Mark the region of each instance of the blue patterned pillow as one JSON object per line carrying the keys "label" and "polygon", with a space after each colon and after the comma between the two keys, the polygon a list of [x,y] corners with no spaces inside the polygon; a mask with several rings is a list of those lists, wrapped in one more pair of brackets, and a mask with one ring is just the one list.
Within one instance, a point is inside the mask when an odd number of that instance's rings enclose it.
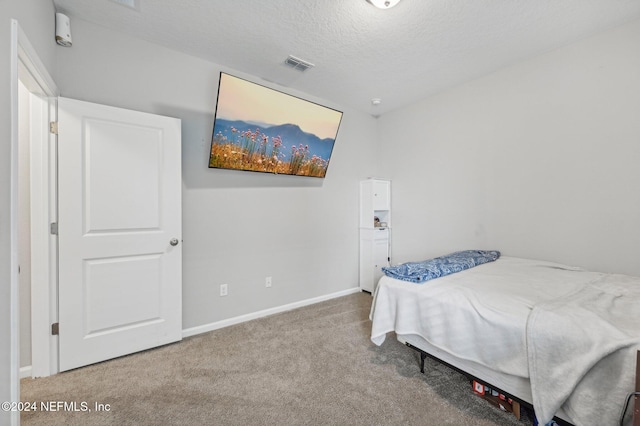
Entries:
{"label": "blue patterned pillow", "polygon": [[497,260],[500,256],[500,251],[469,250],[452,253],[441,257],[419,262],[409,262],[399,265],[388,267],[383,267],[382,270],[387,276],[401,280],[417,283],[421,283],[436,278],[465,270],[479,265]]}

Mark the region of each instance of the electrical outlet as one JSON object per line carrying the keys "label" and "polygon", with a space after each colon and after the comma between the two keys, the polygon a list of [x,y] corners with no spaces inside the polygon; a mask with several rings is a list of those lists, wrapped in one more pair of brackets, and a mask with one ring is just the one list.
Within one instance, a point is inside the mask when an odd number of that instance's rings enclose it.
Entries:
{"label": "electrical outlet", "polygon": [[221,284],[220,287],[220,296],[227,296],[228,294],[228,284]]}
{"label": "electrical outlet", "polygon": [[265,278],[265,286],[268,288],[272,286],[272,277],[269,276]]}

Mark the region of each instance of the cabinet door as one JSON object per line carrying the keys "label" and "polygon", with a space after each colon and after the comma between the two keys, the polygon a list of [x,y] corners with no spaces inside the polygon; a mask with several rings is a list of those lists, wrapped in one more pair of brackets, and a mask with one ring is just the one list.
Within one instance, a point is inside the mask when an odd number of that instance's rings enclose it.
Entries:
{"label": "cabinet door", "polygon": [[374,267],[373,276],[373,285],[374,291],[379,280],[384,274],[381,269],[383,267],[388,266],[388,239],[377,239],[373,241],[373,269]]}
{"label": "cabinet door", "polygon": [[374,210],[390,210],[390,182],[386,181],[375,181],[373,184],[373,206]]}
{"label": "cabinet door", "polygon": [[373,260],[373,245],[371,239],[361,236],[360,243],[360,266],[359,264],[360,285],[361,289],[368,292],[373,293],[374,289],[374,269],[372,268]]}

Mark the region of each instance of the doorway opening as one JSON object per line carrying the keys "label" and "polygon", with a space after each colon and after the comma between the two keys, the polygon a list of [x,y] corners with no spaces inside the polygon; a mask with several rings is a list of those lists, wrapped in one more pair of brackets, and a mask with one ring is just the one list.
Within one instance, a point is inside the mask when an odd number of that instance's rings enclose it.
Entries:
{"label": "doorway opening", "polygon": [[[58,89],[16,20],[11,20],[11,254],[11,372],[11,400],[20,400],[19,380],[23,377],[47,376],[57,372],[57,342],[49,332],[51,318],[57,315],[56,304],[51,302],[56,290],[56,240],[49,232],[49,223],[56,218],[55,197],[55,151],[56,138],[49,130],[49,123],[56,120],[56,103]],[[17,415],[11,418],[12,424],[17,424],[20,420]]]}

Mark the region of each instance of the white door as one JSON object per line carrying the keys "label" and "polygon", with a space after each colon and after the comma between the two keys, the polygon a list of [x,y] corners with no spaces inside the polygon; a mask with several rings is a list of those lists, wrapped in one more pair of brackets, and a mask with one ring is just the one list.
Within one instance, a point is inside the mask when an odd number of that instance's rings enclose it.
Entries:
{"label": "white door", "polygon": [[59,97],[58,110],[58,143],[59,319],[59,367],[63,371],[180,340],[182,327],[181,242],[181,121],[177,119],[100,105]]}

